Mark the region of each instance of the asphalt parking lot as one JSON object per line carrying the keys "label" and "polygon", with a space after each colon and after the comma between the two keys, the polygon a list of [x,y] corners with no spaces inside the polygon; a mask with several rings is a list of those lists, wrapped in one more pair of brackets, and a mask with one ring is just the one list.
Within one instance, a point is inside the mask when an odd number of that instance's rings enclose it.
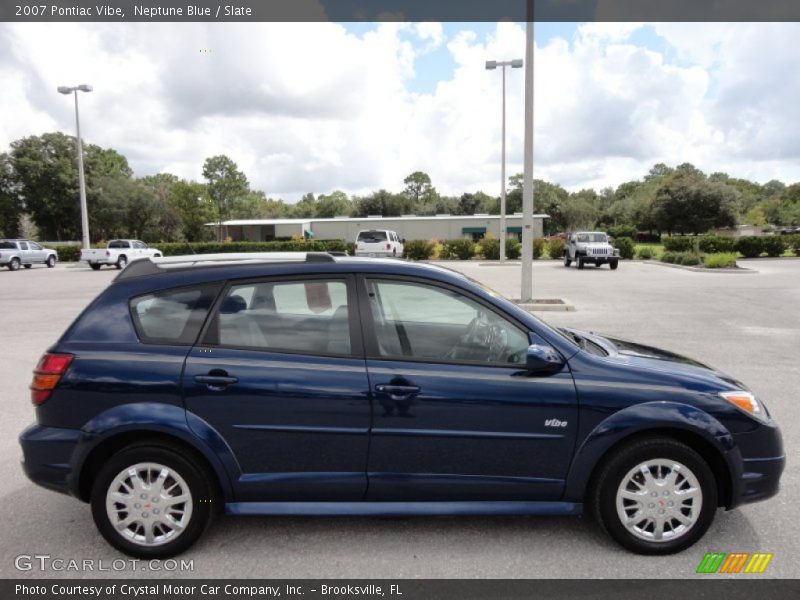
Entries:
{"label": "asphalt parking lot", "polygon": [[[788,462],[778,497],[728,513],[719,512],[711,529],[695,547],[679,555],[655,558],[637,556],[620,549],[587,518],[508,517],[383,519],[369,518],[222,518],[184,558],[193,560],[193,571],[174,572],[133,569],[95,573],[14,568],[17,555],[48,555],[55,558],[111,562],[125,557],[106,544],[94,527],[88,505],[34,486],[20,469],[17,435],[34,418],[27,387],[38,357],[117,272],[68,265],[0,273],[1,342],[0,391],[5,416],[0,421],[0,496],[3,508],[1,577],[99,577],[438,578],[548,577],[659,578],[692,577],[705,552],[774,552],[774,557],[762,577],[800,577],[800,528],[796,517],[800,487],[798,460],[800,427],[800,259],[761,259],[743,263],[756,274],[699,273],[636,262],[624,262],[616,272],[607,268],[567,269],[553,261],[536,262],[533,273],[536,298],[568,298],[577,311],[540,313],[548,322],[617,335],[685,354],[727,372],[748,384],[765,402],[782,427]],[[482,266],[479,262],[446,263],[510,297],[519,296],[519,266]]]}

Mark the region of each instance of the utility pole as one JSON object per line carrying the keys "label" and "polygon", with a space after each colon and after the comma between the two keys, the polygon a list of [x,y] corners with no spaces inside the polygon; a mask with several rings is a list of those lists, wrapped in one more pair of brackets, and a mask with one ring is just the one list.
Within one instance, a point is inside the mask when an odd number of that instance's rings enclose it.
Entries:
{"label": "utility pole", "polygon": [[534,102],[534,61],[533,57],[534,41],[533,0],[527,0],[526,46],[525,65],[525,101],[523,199],[521,273],[521,289],[520,300],[524,302],[532,300],[533,294],[532,268],[533,264],[534,185],[533,180],[533,158],[534,138],[533,134]]}

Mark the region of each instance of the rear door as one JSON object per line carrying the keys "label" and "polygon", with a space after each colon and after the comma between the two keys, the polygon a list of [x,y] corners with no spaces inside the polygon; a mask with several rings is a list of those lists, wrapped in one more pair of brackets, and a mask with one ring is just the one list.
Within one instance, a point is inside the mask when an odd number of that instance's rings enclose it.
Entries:
{"label": "rear door", "polygon": [[235,489],[239,501],[363,500],[367,485],[365,471],[371,413],[368,382],[363,354],[353,277],[339,275],[297,278],[263,279],[232,284],[224,291],[200,343],[192,349],[186,363],[183,379],[186,409],[206,421],[226,439],[241,469]]}
{"label": "rear door", "polygon": [[46,258],[46,254],[43,248],[39,245],[33,242],[28,242],[30,260],[31,262],[40,263],[44,262]]}
{"label": "rear door", "polygon": [[549,376],[531,376],[523,370],[530,332],[480,300],[454,288],[427,281],[401,278],[364,278],[360,289],[367,353],[367,364],[375,405],[368,466],[369,486],[368,499],[417,501],[520,500],[558,500],[562,494],[565,477],[574,448],[577,419],[576,387],[568,370]]}

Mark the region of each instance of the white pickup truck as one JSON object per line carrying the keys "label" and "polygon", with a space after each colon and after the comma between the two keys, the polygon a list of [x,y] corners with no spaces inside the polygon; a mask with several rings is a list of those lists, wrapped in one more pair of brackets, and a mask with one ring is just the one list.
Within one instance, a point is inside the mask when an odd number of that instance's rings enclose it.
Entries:
{"label": "white pickup truck", "polygon": [[405,240],[398,237],[396,231],[386,230],[364,230],[359,232],[356,241],[355,256],[382,257],[393,257],[402,258],[403,254]]}
{"label": "white pickup truck", "polygon": [[118,269],[122,269],[131,261],[152,257],[162,257],[162,252],[155,248],[150,248],[142,241],[130,239],[118,239],[109,241],[106,249],[85,249],[81,250],[80,261],[86,261],[93,270],[99,270],[102,265],[114,266]]}

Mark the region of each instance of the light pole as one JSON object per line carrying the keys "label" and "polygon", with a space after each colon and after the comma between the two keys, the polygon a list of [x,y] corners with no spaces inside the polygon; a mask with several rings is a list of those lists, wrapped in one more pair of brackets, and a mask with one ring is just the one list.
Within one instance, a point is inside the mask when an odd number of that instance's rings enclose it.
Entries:
{"label": "light pole", "polygon": [[77,145],[78,167],[79,185],[81,216],[82,234],[82,244],[84,249],[90,249],[90,244],[87,203],[86,198],[85,181],[83,159],[82,143],[80,131],[78,101],[77,91],[90,92],[93,90],[92,86],[86,84],[82,84],[77,86],[60,86],[57,88],[58,92],[67,95],[71,93],[74,94],[77,137]]}
{"label": "light pole", "polygon": [[534,85],[534,62],[533,57],[534,43],[533,0],[529,0],[526,28],[526,46],[525,95],[524,156],[523,192],[522,266],[520,299],[524,302],[532,300],[533,292],[532,266],[533,262],[533,226],[534,202],[533,161],[534,139],[533,135]]}
{"label": "light pole", "polygon": [[506,120],[506,103],[505,99],[506,95],[506,67],[519,68],[523,66],[523,59],[515,59],[508,61],[487,61],[485,66],[487,70],[494,70],[498,67],[502,67],[502,140],[501,145],[502,149],[501,156],[501,195],[500,218],[500,261],[504,261],[506,257],[505,249],[506,245],[506,177],[505,173],[506,167],[506,146],[505,142]]}

